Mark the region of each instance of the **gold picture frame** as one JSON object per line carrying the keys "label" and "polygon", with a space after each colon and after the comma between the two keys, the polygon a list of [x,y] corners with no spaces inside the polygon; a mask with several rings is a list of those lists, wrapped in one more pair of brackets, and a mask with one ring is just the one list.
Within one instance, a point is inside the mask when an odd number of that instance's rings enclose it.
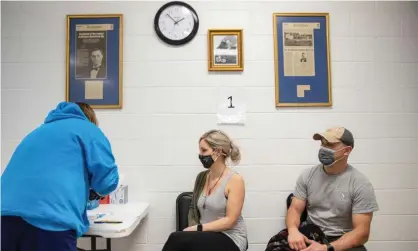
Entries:
{"label": "gold picture frame", "polygon": [[273,30],[275,81],[275,93],[276,107],[332,107],[333,102],[332,91],[330,39],[330,22],[329,13],[273,13]]}
{"label": "gold picture frame", "polygon": [[243,29],[208,29],[208,71],[244,71],[243,35]]}
{"label": "gold picture frame", "polygon": [[66,16],[67,20],[66,25],[66,86],[65,97],[67,102],[81,102],[89,104],[92,108],[99,109],[122,109],[123,103],[123,14],[71,14]]}

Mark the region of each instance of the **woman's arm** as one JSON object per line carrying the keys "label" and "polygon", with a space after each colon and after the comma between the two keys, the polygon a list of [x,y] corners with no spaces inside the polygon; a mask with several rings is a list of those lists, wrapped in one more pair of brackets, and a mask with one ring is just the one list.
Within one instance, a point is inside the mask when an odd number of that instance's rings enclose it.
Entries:
{"label": "woman's arm", "polygon": [[89,173],[90,179],[91,184],[90,185],[94,192],[101,196],[105,196],[109,194],[116,189],[119,181],[119,177],[118,168],[115,162],[110,143],[106,137],[101,131],[97,130],[98,131],[91,132],[92,139],[84,144],[85,161],[87,169]]}
{"label": "woman's arm", "polygon": [[[245,186],[244,181],[240,175],[234,174],[229,181],[227,187],[227,197],[228,197],[227,201],[226,216],[218,220],[202,225],[202,231],[221,232],[232,228],[236,223],[241,213],[243,207],[245,195]],[[197,226],[193,226],[188,230],[196,231]]]}

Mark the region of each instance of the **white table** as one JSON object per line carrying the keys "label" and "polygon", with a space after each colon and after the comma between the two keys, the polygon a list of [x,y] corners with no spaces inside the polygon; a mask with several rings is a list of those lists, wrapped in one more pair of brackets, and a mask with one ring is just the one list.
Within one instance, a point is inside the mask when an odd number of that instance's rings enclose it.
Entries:
{"label": "white table", "polygon": [[[139,203],[115,204],[102,204],[97,208],[93,210],[88,210],[87,212],[90,222],[90,229],[82,236],[91,238],[91,251],[111,251],[111,238],[119,238],[129,236],[136,228],[147,214],[150,204],[145,202],[141,202]],[[103,218],[110,217],[124,222],[115,224],[102,223],[100,224],[93,223],[95,219],[90,220],[94,216],[102,213],[110,215]],[[96,250],[96,237],[106,238],[106,249],[102,250]]]}

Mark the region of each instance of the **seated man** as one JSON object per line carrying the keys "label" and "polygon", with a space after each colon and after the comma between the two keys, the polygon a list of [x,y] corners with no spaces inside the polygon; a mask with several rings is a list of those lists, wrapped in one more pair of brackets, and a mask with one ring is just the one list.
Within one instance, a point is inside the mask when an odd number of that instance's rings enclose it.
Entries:
{"label": "seated man", "polygon": [[[345,250],[354,251],[362,251],[367,249],[362,245],[368,241],[373,213],[378,210],[373,186],[364,175],[347,163],[347,159],[354,146],[354,138],[350,131],[341,127],[328,129],[325,133],[316,133],[313,138],[322,142],[318,155],[320,164],[303,172],[298,179],[292,202],[288,212],[286,222],[288,229],[288,242],[291,249],[307,251],[325,251],[330,250],[341,251]],[[299,230],[301,214],[307,206],[308,217],[307,222],[318,226],[324,233],[329,243],[323,244],[307,239]]]}

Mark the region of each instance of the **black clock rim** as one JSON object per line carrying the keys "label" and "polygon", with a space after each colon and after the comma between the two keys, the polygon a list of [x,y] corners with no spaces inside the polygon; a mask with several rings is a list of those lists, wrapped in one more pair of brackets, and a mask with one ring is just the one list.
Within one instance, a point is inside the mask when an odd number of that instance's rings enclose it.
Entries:
{"label": "black clock rim", "polygon": [[[190,5],[184,2],[180,1],[172,1],[167,3],[160,7],[155,16],[154,21],[154,28],[159,38],[166,43],[172,45],[183,45],[191,41],[196,35],[198,31],[199,27],[199,19],[197,13],[194,8]],[[168,38],[164,36],[160,29],[158,25],[158,21],[161,14],[167,7],[171,6],[174,5],[179,5],[187,8],[191,11],[193,15],[194,25],[193,29],[190,34],[186,37],[180,40],[173,40]]]}

